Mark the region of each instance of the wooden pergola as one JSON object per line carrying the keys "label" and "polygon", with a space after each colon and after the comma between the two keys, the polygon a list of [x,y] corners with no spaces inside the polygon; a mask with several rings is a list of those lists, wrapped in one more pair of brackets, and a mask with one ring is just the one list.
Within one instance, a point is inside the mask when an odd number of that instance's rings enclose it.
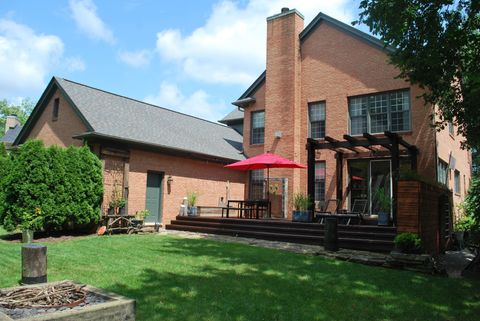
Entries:
{"label": "wooden pergola", "polygon": [[[328,149],[335,151],[336,165],[336,196],[339,204],[343,203],[343,159],[353,159],[379,157],[387,157],[391,158],[392,179],[392,209],[394,226],[396,224],[397,208],[396,203],[398,188],[400,161],[400,156],[409,156],[411,163],[411,170],[417,171],[417,160],[418,150],[416,146],[410,144],[402,139],[398,134],[387,131],[382,135],[372,135],[366,132],[361,136],[344,135],[342,141],[326,136],[324,140],[308,139],[306,147],[308,154],[308,194],[312,200],[314,199],[315,165],[315,151]],[[313,210],[313,201],[310,205],[310,210]]]}

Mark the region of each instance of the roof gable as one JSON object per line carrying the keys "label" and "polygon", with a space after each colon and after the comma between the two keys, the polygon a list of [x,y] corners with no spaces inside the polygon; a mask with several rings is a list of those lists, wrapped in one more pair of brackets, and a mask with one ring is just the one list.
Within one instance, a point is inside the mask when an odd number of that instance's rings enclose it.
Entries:
{"label": "roof gable", "polygon": [[88,129],[88,133],[78,133],[77,137],[92,135],[129,142],[136,142],[146,145],[210,156],[217,158],[235,160],[244,159],[242,152],[243,137],[234,130],[224,125],[208,121],[105,91],[61,78],[53,77],[27,122],[15,144],[23,142],[23,137],[28,137],[28,133],[51,98],[57,87],[85,124]]}
{"label": "roof gable", "polygon": [[[382,50],[389,52],[393,52],[395,50],[391,47],[386,47],[384,43],[377,38],[359,30],[349,25],[335,19],[321,12],[303,29],[299,36],[301,42],[305,41],[311,33],[315,31],[320,24],[324,22],[328,23],[332,25],[338,29],[360,40],[365,42],[370,45]],[[266,79],[266,71],[264,71],[252,84],[238,99],[239,100],[252,96],[265,81]]]}

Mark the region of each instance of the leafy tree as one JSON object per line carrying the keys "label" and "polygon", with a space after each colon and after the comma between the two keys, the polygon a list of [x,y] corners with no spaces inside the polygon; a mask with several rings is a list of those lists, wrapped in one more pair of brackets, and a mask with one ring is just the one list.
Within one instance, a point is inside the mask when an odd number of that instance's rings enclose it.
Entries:
{"label": "leafy tree", "polygon": [[86,147],[71,147],[65,149],[54,146],[45,148],[41,141],[28,141],[6,158],[0,159],[0,174],[5,174],[0,177],[0,224],[8,230],[23,228],[50,230],[59,229],[98,221],[100,217],[100,208],[103,191],[103,182],[101,164],[98,158]]}
{"label": "leafy tree", "polygon": [[36,104],[29,98],[24,98],[20,104],[21,105],[9,104],[6,99],[0,100],[0,133],[3,133],[5,129],[5,124],[6,116],[12,115],[12,114],[16,115],[19,119],[22,125],[26,122]]}
{"label": "leafy tree", "polygon": [[478,105],[480,97],[480,0],[362,0],[360,4],[360,13],[359,20],[353,23],[365,23],[372,33],[379,36],[387,46],[392,47],[391,62],[401,70],[399,76],[427,90],[423,96],[425,102],[436,105],[440,110],[440,120],[437,125],[443,129],[447,121],[453,121],[458,127],[458,132],[466,137],[466,145],[480,147],[480,109]]}

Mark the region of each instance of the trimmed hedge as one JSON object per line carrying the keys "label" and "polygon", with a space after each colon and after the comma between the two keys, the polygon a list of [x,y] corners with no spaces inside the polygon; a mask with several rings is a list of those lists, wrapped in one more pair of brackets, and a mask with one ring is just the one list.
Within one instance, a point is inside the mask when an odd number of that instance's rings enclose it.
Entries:
{"label": "trimmed hedge", "polygon": [[54,146],[46,148],[41,141],[31,140],[22,145],[19,149],[0,162],[0,174],[6,173],[0,181],[0,224],[7,230],[22,229],[45,230],[45,231],[62,229],[66,227],[97,222],[100,218],[100,208],[103,192],[103,181],[101,163],[97,157],[86,147],[69,147],[65,149]]}

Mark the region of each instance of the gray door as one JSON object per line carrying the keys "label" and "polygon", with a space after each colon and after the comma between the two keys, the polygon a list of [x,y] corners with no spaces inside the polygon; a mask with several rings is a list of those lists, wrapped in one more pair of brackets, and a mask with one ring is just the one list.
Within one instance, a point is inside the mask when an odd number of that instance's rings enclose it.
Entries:
{"label": "gray door", "polygon": [[148,172],[147,175],[146,200],[146,209],[150,210],[150,215],[144,220],[148,223],[157,223],[161,222],[162,216],[162,203],[163,185],[163,181],[164,173]]}

